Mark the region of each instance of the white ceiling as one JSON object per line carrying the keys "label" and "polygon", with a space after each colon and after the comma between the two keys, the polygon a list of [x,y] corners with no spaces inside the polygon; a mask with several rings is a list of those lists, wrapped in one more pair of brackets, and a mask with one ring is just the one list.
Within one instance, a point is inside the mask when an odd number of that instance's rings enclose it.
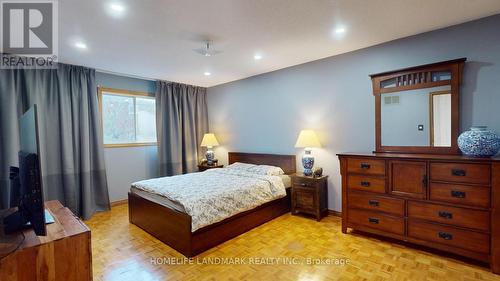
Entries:
{"label": "white ceiling", "polygon": [[[211,86],[362,48],[388,41],[500,13],[500,0],[283,0],[66,0],[59,0],[59,59],[63,62],[87,66],[118,73],[179,82],[203,86]],[[211,38],[215,48],[224,52],[216,56],[206,58],[192,51],[203,46],[203,38]],[[117,2],[123,4],[126,10],[121,16],[111,14],[109,4]],[[89,48],[81,50],[74,47],[76,41],[83,41]],[[334,31],[339,26],[345,27],[346,33],[339,37]],[[256,53],[262,54],[262,59],[257,61],[253,58]],[[213,75],[204,76],[207,71]]]}

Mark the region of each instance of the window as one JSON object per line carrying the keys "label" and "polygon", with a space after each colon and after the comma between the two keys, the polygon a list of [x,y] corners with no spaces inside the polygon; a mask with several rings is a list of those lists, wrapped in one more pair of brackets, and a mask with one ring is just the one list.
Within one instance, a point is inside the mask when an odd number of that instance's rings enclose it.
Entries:
{"label": "window", "polygon": [[132,146],[153,145],[157,145],[156,134],[156,114],[155,99],[152,94],[113,89],[105,88],[99,88],[99,96],[102,116],[103,136],[103,142],[106,147]]}

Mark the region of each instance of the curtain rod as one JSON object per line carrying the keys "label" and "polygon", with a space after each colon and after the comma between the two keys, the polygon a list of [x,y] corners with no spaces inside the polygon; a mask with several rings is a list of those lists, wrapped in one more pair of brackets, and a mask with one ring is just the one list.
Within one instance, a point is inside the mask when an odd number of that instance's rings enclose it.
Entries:
{"label": "curtain rod", "polygon": [[121,73],[117,72],[100,69],[96,68],[95,70],[98,72],[120,76],[121,76],[138,79],[146,80],[151,81],[156,81],[161,79],[157,79],[145,77],[137,75]]}
{"label": "curtain rod", "polygon": [[204,87],[190,84],[178,82],[171,81],[160,79],[149,78],[136,75],[120,73],[118,72],[109,71],[95,68],[95,71],[98,72],[109,74],[126,77],[138,79],[157,82],[155,81],[161,81],[169,83],[182,84],[184,85],[198,87],[202,88],[206,88],[208,87]]}
{"label": "curtain rod", "polygon": [[[157,79],[130,74],[121,73],[97,68],[89,67],[91,66],[86,66],[74,64],[62,62],[56,62],[59,63],[64,64],[77,66],[81,66],[92,69],[92,68],[97,72],[98,72],[115,75],[120,76],[145,80],[150,81],[154,81],[161,80],[163,79]],[[0,55],[12,55],[8,53],[4,53],[0,52]]]}

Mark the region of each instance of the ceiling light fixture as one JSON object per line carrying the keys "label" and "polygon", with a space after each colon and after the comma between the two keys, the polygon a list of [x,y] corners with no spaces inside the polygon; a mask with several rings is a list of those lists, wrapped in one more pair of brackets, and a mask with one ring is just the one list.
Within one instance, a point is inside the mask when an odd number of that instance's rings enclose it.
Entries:
{"label": "ceiling light fixture", "polygon": [[87,45],[85,43],[81,42],[78,42],[74,44],[75,47],[79,49],[87,49]]}
{"label": "ceiling light fixture", "polygon": [[210,76],[212,74],[209,72],[204,72],[205,77],[206,76]]}
{"label": "ceiling light fixture", "polygon": [[346,32],[346,29],[343,27],[339,27],[335,29],[335,33],[338,34],[342,34]]}
{"label": "ceiling light fixture", "polygon": [[254,54],[254,59],[257,60],[258,60],[262,59],[262,55],[258,54],[256,54],[255,56]]}
{"label": "ceiling light fixture", "polygon": [[106,13],[110,16],[117,19],[122,18],[125,16],[127,8],[125,5],[118,1],[113,1],[109,2],[104,2],[106,3],[105,6]]}
{"label": "ceiling light fixture", "polygon": [[110,6],[111,9],[116,12],[124,12],[125,8],[123,5],[116,3],[112,3]]}

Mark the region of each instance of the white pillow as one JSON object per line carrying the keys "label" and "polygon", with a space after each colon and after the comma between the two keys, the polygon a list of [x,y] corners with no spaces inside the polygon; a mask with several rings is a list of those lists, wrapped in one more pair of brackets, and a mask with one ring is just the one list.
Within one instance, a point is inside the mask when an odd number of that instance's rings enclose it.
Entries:
{"label": "white pillow", "polygon": [[285,174],[284,173],[284,171],[279,167],[267,165],[258,165],[253,167],[252,167],[247,170],[249,172],[261,175],[277,176]]}
{"label": "white pillow", "polygon": [[235,162],[235,163],[228,165],[227,168],[232,169],[243,171],[246,171],[256,166],[258,166],[257,165],[245,163],[239,162]]}

